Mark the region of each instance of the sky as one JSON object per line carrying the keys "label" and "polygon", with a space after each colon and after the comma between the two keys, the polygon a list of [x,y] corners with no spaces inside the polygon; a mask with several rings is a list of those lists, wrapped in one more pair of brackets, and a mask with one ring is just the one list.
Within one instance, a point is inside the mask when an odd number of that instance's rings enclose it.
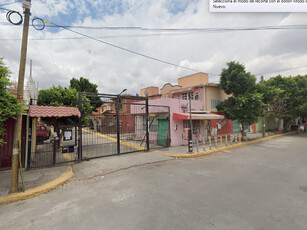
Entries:
{"label": "sky", "polygon": [[[32,0],[31,13],[31,20],[35,17],[63,26],[69,26],[69,30],[58,27],[50,27],[46,26],[44,30],[37,30],[30,25],[27,54],[26,81],[30,73],[30,58],[32,62],[32,75],[35,81],[39,83],[39,89],[46,89],[54,85],[69,86],[70,79],[84,77],[97,84],[99,93],[115,94],[120,93],[123,89],[127,89],[127,93],[134,95],[142,88],[153,86],[161,88],[167,83],[177,84],[177,78],[200,72],[209,73],[209,82],[218,82],[221,71],[229,61],[237,61],[245,65],[246,70],[256,75],[260,79],[261,74],[266,79],[279,74],[287,76],[307,73],[307,48],[306,44],[307,30],[307,13],[209,13],[209,0],[102,0],[98,1],[82,0]],[[12,72],[11,80],[17,81],[19,68],[22,31],[22,25],[16,26],[9,23],[6,18],[6,10],[0,10],[0,57],[4,57],[4,61]],[[273,26],[287,26],[290,25],[305,25],[304,29],[297,29],[276,30],[211,31],[198,29],[200,28],[212,29],[227,28],[249,28]],[[23,13],[21,2],[1,6],[15,0],[0,0],[0,6]],[[92,27],[86,29],[79,26]]]}

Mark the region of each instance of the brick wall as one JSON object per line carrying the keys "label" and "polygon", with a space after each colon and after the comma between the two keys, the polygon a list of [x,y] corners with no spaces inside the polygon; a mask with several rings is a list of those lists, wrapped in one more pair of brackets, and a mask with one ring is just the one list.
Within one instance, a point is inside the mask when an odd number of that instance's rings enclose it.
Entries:
{"label": "brick wall", "polygon": [[[232,120],[229,120],[225,118],[226,122],[226,124],[220,129],[222,130],[219,130],[217,134],[220,135],[225,134],[229,134],[233,132],[233,129]],[[211,120],[211,127],[216,127],[216,124],[220,121],[217,119],[213,119],[215,120]],[[223,115],[222,113],[215,112],[215,114],[218,114]]]}

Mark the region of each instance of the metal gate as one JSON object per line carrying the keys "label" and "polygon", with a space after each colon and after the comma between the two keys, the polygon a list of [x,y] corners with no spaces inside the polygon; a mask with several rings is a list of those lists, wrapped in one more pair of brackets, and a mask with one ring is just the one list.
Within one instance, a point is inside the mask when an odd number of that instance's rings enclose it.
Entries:
{"label": "metal gate", "polygon": [[[128,96],[105,94],[79,93],[78,108],[70,107],[48,106],[49,104],[43,108],[37,108],[38,112],[35,116],[30,119],[29,128],[27,163],[28,168],[32,168],[56,165],[57,164],[113,155],[130,153],[140,151],[148,151],[152,149],[168,147],[170,143],[169,124],[170,110],[168,106],[154,105],[150,105],[149,101],[147,97]],[[66,110],[73,111],[73,116],[66,117]],[[32,116],[30,110],[36,106],[32,106],[29,110],[30,117]],[[52,110],[52,112],[43,111],[48,108]],[[87,115],[82,111],[89,111]]]}
{"label": "metal gate", "polygon": [[[28,167],[31,168],[50,166],[63,163],[73,162],[78,160],[78,142],[79,136],[78,127],[77,123],[69,125],[60,125],[58,131],[50,130],[50,127],[43,125],[36,125],[36,131],[32,132],[32,127],[29,131],[28,154]],[[42,132],[41,129],[48,130],[49,134],[45,139],[42,139],[41,136],[37,135],[40,132]],[[33,139],[33,134],[37,136]]]}
{"label": "metal gate", "polygon": [[79,131],[79,119],[80,113],[78,109],[73,107],[36,105],[36,103],[32,104],[33,100],[32,99],[29,108],[28,136],[27,149],[27,168],[33,168],[49,166],[58,164],[76,161],[79,159],[79,148],[80,144]]}
{"label": "metal gate", "polygon": [[105,94],[100,94],[80,93],[79,98],[80,102],[78,107],[89,105],[96,107],[96,110],[90,114],[82,114],[79,126],[80,135],[82,144],[80,148],[81,159],[87,159],[134,152],[141,151],[148,151],[154,148],[165,147],[169,145],[169,127],[163,130],[163,134],[164,141],[162,145],[158,140],[158,131],[159,117],[169,120],[169,107],[165,106],[150,106],[146,97],[128,96]]}

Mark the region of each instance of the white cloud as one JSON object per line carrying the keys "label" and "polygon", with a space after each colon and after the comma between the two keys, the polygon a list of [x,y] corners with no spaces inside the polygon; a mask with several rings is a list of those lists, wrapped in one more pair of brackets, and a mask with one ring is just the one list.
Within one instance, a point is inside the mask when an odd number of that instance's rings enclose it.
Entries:
{"label": "white cloud", "polygon": [[[306,47],[303,39],[307,34],[307,30],[223,32],[207,33],[182,32],[178,35],[133,37],[136,34],[155,34],[160,32],[129,30],[118,31],[110,30],[94,30],[74,29],[94,37],[107,36],[114,36],[103,40],[140,53],[204,72],[210,73],[210,81],[217,81],[219,73],[227,61],[236,60],[245,64],[248,71],[255,73],[267,73],[278,70],[304,65],[306,58]],[[194,72],[150,60],[89,39],[49,40],[43,41],[29,40],[27,59],[33,59],[33,75],[35,80],[40,82],[40,88],[48,88],[52,85],[59,85],[68,86],[72,77],[86,77],[99,86],[99,91],[103,93],[117,93],[126,87],[129,93],[137,93],[141,87],[154,85],[161,88],[166,82],[177,83],[177,78]],[[106,26],[140,26],[148,28],[153,28],[244,27],[274,25],[301,24],[307,21],[307,14],[286,14],[272,13],[231,14],[209,13],[207,0],[195,1],[184,1],[188,3],[180,5],[180,10],[176,11],[176,4],[166,0],[150,1],[136,1],[132,0],[118,1],[110,5],[100,1],[53,1],[33,1],[33,13],[50,20],[54,20],[59,24],[64,24],[68,21],[75,21],[75,25]],[[0,41],[0,56],[4,56],[7,64],[17,78],[21,41]],[[53,31],[47,28],[43,31],[37,31],[31,28],[29,38],[54,38],[77,37],[80,36],[65,30]],[[22,28],[4,25],[0,25],[0,38],[20,38]],[[284,72],[284,74],[306,74],[306,67]],[[3,11],[0,16],[3,23],[6,19]]]}

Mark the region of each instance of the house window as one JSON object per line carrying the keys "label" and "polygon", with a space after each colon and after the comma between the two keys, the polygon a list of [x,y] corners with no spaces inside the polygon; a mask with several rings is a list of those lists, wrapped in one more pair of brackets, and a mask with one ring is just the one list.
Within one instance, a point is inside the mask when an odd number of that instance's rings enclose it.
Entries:
{"label": "house window", "polygon": [[211,108],[216,108],[219,104],[223,102],[224,101],[220,100],[211,99]]}
{"label": "house window", "polygon": [[[188,100],[189,99],[188,95],[189,93],[183,93],[182,96],[182,100]],[[191,100],[194,100],[194,93],[192,92],[190,92],[190,95]]]}
{"label": "house window", "polygon": [[183,128],[189,128],[190,124],[189,126],[189,120],[183,120]]}
{"label": "house window", "polygon": [[194,93],[192,92],[190,92],[190,99],[193,100],[194,100]]}
{"label": "house window", "polygon": [[197,90],[195,93],[194,101],[195,100],[199,100],[199,94]]}
{"label": "house window", "polygon": [[[193,134],[197,134],[197,133],[200,129],[200,121],[198,120],[192,120],[192,124]],[[183,126],[184,130],[186,128],[190,128],[190,120],[183,120]]]}
{"label": "house window", "polygon": [[193,133],[195,136],[198,132],[199,130],[200,132],[200,121],[198,120],[194,120],[192,121],[193,129]]}

